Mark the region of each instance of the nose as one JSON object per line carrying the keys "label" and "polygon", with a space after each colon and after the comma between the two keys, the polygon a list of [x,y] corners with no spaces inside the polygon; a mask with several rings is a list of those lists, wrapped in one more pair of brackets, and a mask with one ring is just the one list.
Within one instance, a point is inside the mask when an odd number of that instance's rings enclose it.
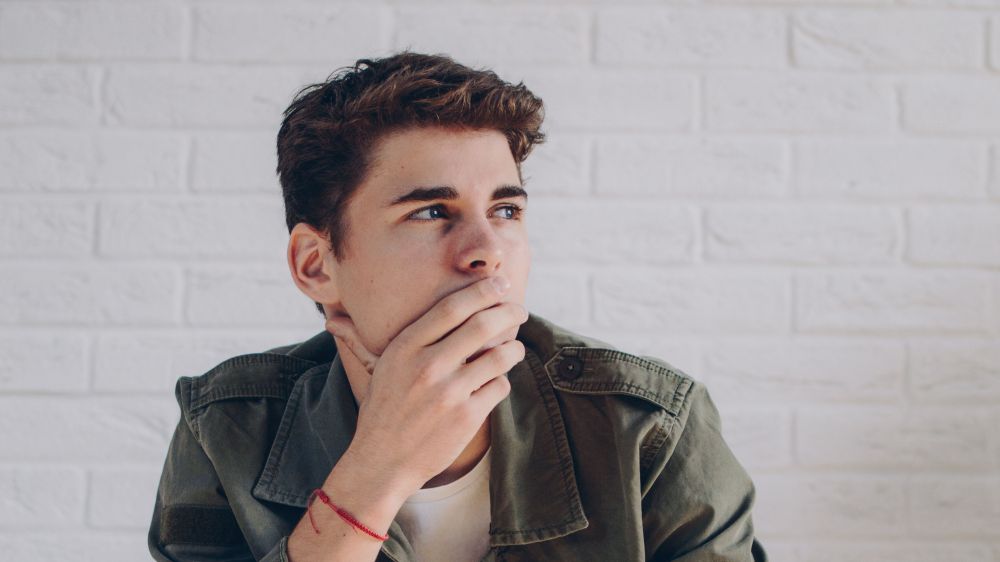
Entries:
{"label": "nose", "polygon": [[501,267],[504,256],[503,242],[487,218],[483,218],[476,221],[471,221],[461,226],[463,230],[458,238],[459,248],[455,255],[456,267],[464,272],[484,277],[494,274]]}

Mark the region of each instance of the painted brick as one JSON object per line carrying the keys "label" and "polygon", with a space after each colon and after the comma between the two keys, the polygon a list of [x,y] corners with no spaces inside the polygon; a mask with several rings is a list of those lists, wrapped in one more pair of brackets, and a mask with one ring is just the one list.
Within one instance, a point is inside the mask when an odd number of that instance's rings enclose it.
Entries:
{"label": "painted brick", "polygon": [[274,266],[202,266],[190,268],[186,275],[187,297],[184,309],[186,318],[194,326],[266,326],[270,327],[295,326],[303,329],[307,326],[315,326],[317,331],[323,329],[322,320],[312,301],[296,287],[284,261],[275,260]]}
{"label": "painted brick", "polygon": [[924,133],[995,133],[1000,131],[1000,79],[982,76],[956,76],[949,80],[930,78],[911,78],[903,81],[901,87],[902,121],[904,129]]}
{"label": "painted brick", "polygon": [[[6,529],[29,529],[33,527],[55,529],[76,526],[82,523],[85,499],[85,481],[83,471],[73,468],[22,465],[15,467],[0,467],[0,496],[3,507],[0,511],[0,524]],[[53,485],[58,488],[57,501],[53,497]]]}
{"label": "painted brick", "polygon": [[117,533],[110,536],[103,535],[90,530],[70,533],[61,532],[57,535],[43,529],[36,533],[29,534],[22,532],[11,535],[0,534],[0,549],[13,560],[29,560],[33,562],[57,562],[69,560],[76,562],[131,562],[148,559],[150,555],[146,543],[146,533],[135,531],[130,534]]}
{"label": "painted brick", "polygon": [[[1000,435],[995,431],[991,431],[992,443],[990,449],[990,454],[993,461],[994,470],[993,473],[996,474],[999,467],[1000,469]],[[994,406],[992,409],[992,418],[989,422],[991,428],[1000,427],[1000,409]]]}
{"label": "painted brick", "polygon": [[1000,537],[1000,479],[994,470],[992,476],[963,475],[915,477],[908,482],[910,525],[927,537],[947,537],[964,538],[973,535],[988,536],[995,539]]}
{"label": "painted brick", "polygon": [[[549,139],[524,166],[533,199],[556,220],[529,220],[532,232],[555,244],[576,244],[564,231],[611,233],[593,245],[605,259],[542,248],[531,282],[529,308],[561,325],[638,355],[661,357],[706,383],[720,408],[726,440],[759,485],[754,528],[774,560],[1000,561],[997,470],[1000,457],[997,339],[1000,335],[1000,272],[990,246],[992,203],[1000,200],[1000,107],[994,70],[1000,69],[1000,0],[753,0],[548,2],[411,3],[101,2],[0,1],[0,193],[12,194],[0,202],[0,256],[8,256],[0,271],[0,500],[0,558],[44,561],[148,560],[144,537],[156,480],[178,413],[172,390],[177,375],[199,374],[228,357],[299,341],[323,329],[311,301],[294,288],[283,260],[285,232],[274,168],[274,138],[282,112],[298,90],[363,55],[405,45],[453,53],[459,61],[493,68],[506,80],[525,83],[545,99]],[[852,244],[851,219],[881,213],[913,219],[895,229],[910,260],[875,269],[841,267],[882,256],[885,246]],[[37,497],[41,481],[72,481],[64,515]],[[275,236],[247,235],[246,216],[281,229]],[[703,243],[738,231],[740,250]],[[100,210],[82,232],[71,209]],[[563,205],[598,227],[575,228]],[[134,240],[115,240],[107,227],[121,224]],[[785,214],[795,201],[811,223]],[[703,256],[743,263],[705,266]],[[746,243],[768,228],[775,232],[755,246]],[[253,211],[271,196],[275,213]],[[90,242],[112,254],[89,256]],[[954,250],[955,231],[970,242]],[[847,422],[824,413],[854,413]],[[60,231],[45,222],[65,218]]]}
{"label": "painted brick", "polygon": [[559,262],[594,263],[671,263],[692,261],[696,235],[695,214],[693,209],[668,202],[651,203],[554,200],[532,200],[528,214],[529,236],[535,259],[549,263]]}
{"label": "painted brick", "polygon": [[3,63],[0,67],[0,126],[13,125],[52,125],[91,126],[97,124],[101,113],[100,105],[97,96],[97,85],[102,71],[94,68],[65,65],[48,65],[42,66],[26,64],[16,65]]}
{"label": "painted brick", "polygon": [[581,325],[587,323],[590,311],[588,277],[574,268],[543,265],[532,267],[525,299],[525,305],[531,313],[539,315],[562,325],[567,324]]}
{"label": "painted brick", "polygon": [[103,203],[100,211],[99,254],[106,256],[155,256],[271,258],[284,256],[288,235],[284,220],[284,213],[280,197],[275,196],[267,200],[243,198],[207,199],[153,199],[110,201]]}
{"label": "painted brick", "polygon": [[943,6],[961,8],[979,8],[1000,7],[1000,0],[897,0],[897,3],[904,5],[941,7]]}
{"label": "painted brick", "polygon": [[805,3],[847,5],[851,7],[860,7],[870,5],[882,5],[891,4],[900,0],[804,0],[764,0],[702,0],[707,4],[737,4],[751,6],[758,4],[775,5],[789,5],[798,7]]}
{"label": "painted brick", "polygon": [[397,50],[407,48],[420,52],[441,53],[453,53],[465,64],[476,67],[500,61],[538,63],[570,63],[587,61],[589,49],[588,20],[586,12],[575,7],[495,6],[401,6],[397,11],[395,22],[396,36],[393,44]]}
{"label": "painted brick", "polygon": [[73,260],[87,257],[92,251],[94,204],[80,200],[6,199],[0,208],[0,256],[11,257],[40,257],[53,258],[60,257]]}
{"label": "painted brick", "polygon": [[756,476],[757,502],[754,513],[754,521],[766,521],[771,535],[777,537],[808,537],[828,540],[849,537],[852,541],[862,537],[879,538],[902,537],[906,528],[906,492],[904,484],[899,478],[888,476],[816,475],[798,474],[767,474]]}
{"label": "painted brick", "polygon": [[706,78],[705,117],[708,129],[714,131],[736,131],[792,133],[818,132],[837,133],[870,133],[891,131],[894,125],[893,91],[889,83],[875,78],[809,73],[786,74],[768,73],[733,73],[724,75],[711,75]]}
{"label": "painted brick", "polygon": [[656,9],[632,7],[625,9],[603,9],[596,14],[596,57],[598,62],[619,65],[652,64],[671,64],[704,66],[725,65],[744,67],[762,66],[781,67],[787,64],[785,17],[780,11],[760,10],[709,9],[702,7],[683,9]]}
{"label": "painted brick", "polygon": [[336,66],[352,65],[355,60],[382,51],[386,44],[388,29],[383,25],[387,12],[378,6],[362,4],[330,5],[323,3],[288,5],[251,2],[234,5],[212,4],[196,6],[193,15],[193,55],[196,60],[238,62],[270,62],[315,61]]}
{"label": "painted brick", "polygon": [[909,214],[909,238],[908,258],[916,263],[933,264],[1000,266],[1000,204],[989,207],[923,206],[911,208]]}
{"label": "painted brick", "polygon": [[989,189],[991,196],[995,199],[1000,199],[1000,145],[994,144],[990,147],[990,157],[989,168],[990,172],[989,177]]}
{"label": "painted brick", "polygon": [[[991,48],[989,56],[990,61],[990,66],[994,69],[1000,69],[1000,17],[995,16],[990,19],[989,26],[991,31],[991,35],[989,39],[989,43]],[[1000,1],[996,0],[982,0],[985,1],[990,1],[994,2],[994,7],[1000,7]]]}
{"label": "painted brick", "polygon": [[111,462],[145,462],[151,464],[162,464],[170,439],[180,415],[178,406],[174,398],[84,398],[62,397],[6,396],[0,398],[0,425],[5,429],[5,446],[0,449],[0,461]]}
{"label": "painted brick", "polygon": [[994,274],[992,296],[993,308],[992,312],[993,324],[993,331],[994,335],[1000,334],[1000,275]]}
{"label": "painted brick", "polygon": [[207,133],[196,135],[193,142],[192,171],[192,188],[197,191],[234,192],[244,193],[255,192],[281,193],[281,189],[277,176],[276,131],[267,133]]}
{"label": "painted brick", "polygon": [[156,392],[163,396],[171,395],[178,377],[200,375],[227,359],[238,355],[261,352],[269,349],[302,341],[322,330],[322,325],[312,329],[281,332],[220,334],[212,333],[198,333],[187,329],[183,334],[167,333],[145,333],[99,334],[95,347],[95,389],[107,392]]}
{"label": "painted brick", "polygon": [[901,394],[905,359],[902,345],[896,343],[859,340],[849,341],[797,339],[776,341],[727,341],[708,344],[705,354],[704,372],[710,377],[713,390],[720,400],[751,400],[756,404],[788,404],[846,402],[894,401]]}
{"label": "painted brick", "polygon": [[963,544],[967,541],[933,543],[922,540],[908,539],[904,542],[874,542],[850,544],[856,542],[840,543],[827,542],[815,543],[796,549],[794,558],[780,558],[802,562],[834,562],[846,560],[858,560],[886,562],[938,562],[946,560],[952,562],[979,562],[990,559],[989,548],[981,544]]}
{"label": "painted brick", "polygon": [[866,69],[970,69],[982,67],[985,37],[985,22],[978,14],[932,12],[812,10],[795,13],[792,22],[792,49],[794,60],[798,65],[809,67]]}
{"label": "painted brick", "polygon": [[732,402],[725,410],[721,410],[723,436],[740,463],[749,470],[784,468],[791,466],[791,416],[786,412],[773,409],[757,409],[740,408]]}
{"label": "painted brick", "polygon": [[712,206],[707,209],[704,226],[706,258],[712,261],[731,262],[755,262],[813,264],[842,263],[885,263],[893,261],[900,243],[896,234],[899,222],[897,214],[890,209],[852,206],[770,204],[766,205],[730,204]]}
{"label": "painted brick", "polygon": [[89,498],[87,520],[90,525],[96,528],[114,527],[112,528],[145,530],[149,528],[149,520],[153,511],[161,470],[160,466],[143,467],[101,468],[90,471],[88,494]]}
{"label": "painted brick", "polygon": [[175,314],[174,303],[178,298],[179,282],[173,270],[160,267],[125,267],[105,265],[98,269],[21,265],[0,268],[0,324],[54,324],[92,326],[134,324],[165,324],[173,322]]}
{"label": "painted brick", "polygon": [[650,329],[672,334],[781,333],[787,331],[789,315],[788,281],[781,275],[740,273],[694,273],[657,270],[629,270],[620,267],[595,274],[593,289],[596,325],[627,330]]}
{"label": "painted brick", "polygon": [[960,401],[965,403],[987,401],[1000,402],[1000,339],[978,339],[944,340],[939,337],[913,341],[909,346],[910,391],[917,400],[927,403],[946,401]]}
{"label": "painted brick", "polygon": [[89,341],[83,334],[51,332],[39,333],[0,334],[0,392],[22,391],[65,392],[81,391],[87,389],[89,376],[88,369]]}
{"label": "painted brick", "polygon": [[782,195],[787,191],[788,165],[788,150],[783,142],[760,140],[751,141],[701,138],[691,140],[643,135],[602,135],[596,142],[596,191],[601,194],[651,196],[734,197],[757,197],[768,198]]}
{"label": "painted brick", "polygon": [[974,142],[942,140],[894,140],[800,141],[795,144],[795,183],[798,193],[813,197],[834,197],[848,199],[875,199],[894,200],[914,198],[950,199],[955,198],[981,198],[985,196],[986,168],[986,156],[984,145]]}
{"label": "painted brick", "polygon": [[828,468],[891,468],[915,470],[952,469],[989,469],[991,462],[989,451],[989,436],[993,429],[987,412],[966,408],[960,411],[950,408],[930,408],[908,409],[896,407],[811,407],[797,412],[796,448],[801,465]]}
{"label": "painted brick", "polygon": [[986,279],[980,275],[930,272],[869,272],[803,273],[798,275],[796,285],[796,324],[799,329],[810,332],[823,331],[847,331],[854,333],[890,332],[897,331],[934,333],[982,331],[987,328],[989,289]]}
{"label": "painted brick", "polygon": [[33,2],[0,5],[0,58],[13,59],[58,59],[81,60],[110,59],[157,59],[178,58],[182,55],[183,27],[182,7],[152,3],[133,5],[126,3],[97,3]]}
{"label": "painted brick", "polygon": [[526,188],[530,194],[544,197],[560,195],[583,195],[589,191],[591,185],[590,142],[585,135],[555,134],[547,136],[544,143],[534,148],[531,154],[522,166],[522,174]]}
{"label": "painted brick", "polygon": [[283,112],[303,86],[324,80],[329,71],[311,71],[299,68],[204,65],[165,64],[156,66],[140,65],[116,65],[110,69],[106,86],[107,120],[113,125],[171,127],[218,127],[255,128],[277,131]]}
{"label": "painted brick", "polygon": [[558,132],[575,131],[653,131],[678,132],[690,130],[695,119],[696,95],[696,77],[674,73],[653,73],[641,70],[597,69],[591,70],[573,67],[529,68],[522,67],[503,69],[497,65],[497,71],[505,80],[515,83],[521,81],[545,102],[547,130]]}
{"label": "painted brick", "polygon": [[[763,542],[769,560],[798,561],[796,544],[787,542],[783,540],[772,538],[767,527],[767,522],[762,522],[757,519],[755,513],[753,522],[755,536],[758,540]],[[745,2],[753,1],[755,0],[741,0]],[[810,541],[810,545],[815,544]]]}
{"label": "painted brick", "polygon": [[77,191],[177,191],[181,184],[180,173],[183,156],[183,143],[179,136],[148,132],[136,133],[118,132],[83,133],[72,131],[61,131],[57,133],[36,133],[32,132],[0,133],[0,166],[6,173],[0,176],[0,191],[24,192]]}
{"label": "painted brick", "polygon": [[649,356],[668,363],[674,368],[685,372],[688,376],[703,381],[700,355],[702,343],[695,337],[685,337],[680,334],[664,334],[648,331],[637,331],[612,327],[587,326],[583,333],[607,343],[617,349],[639,356]]}

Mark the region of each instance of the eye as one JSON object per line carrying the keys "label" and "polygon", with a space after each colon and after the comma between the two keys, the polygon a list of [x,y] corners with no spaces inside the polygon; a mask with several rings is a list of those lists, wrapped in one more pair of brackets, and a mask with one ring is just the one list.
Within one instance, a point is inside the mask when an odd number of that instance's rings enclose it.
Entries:
{"label": "eye", "polygon": [[433,220],[438,217],[432,216],[428,218],[416,218],[417,216],[428,212],[439,211],[443,211],[443,205],[435,205],[433,206],[427,207],[416,211],[408,216],[409,219],[426,221]]}
{"label": "eye", "polygon": [[517,205],[513,204],[507,204],[497,207],[498,211],[509,211],[510,213],[509,220],[520,220],[522,214],[524,209]]}

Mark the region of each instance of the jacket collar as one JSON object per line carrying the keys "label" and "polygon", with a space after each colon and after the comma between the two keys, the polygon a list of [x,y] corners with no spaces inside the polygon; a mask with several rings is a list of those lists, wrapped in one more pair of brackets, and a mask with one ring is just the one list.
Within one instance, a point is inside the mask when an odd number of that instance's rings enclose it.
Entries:
{"label": "jacket collar", "polygon": [[[545,366],[536,343],[550,343],[551,335],[543,334],[551,325],[532,315],[519,331],[518,338],[526,345],[526,357],[508,373],[512,391],[491,413],[492,445],[490,483],[491,511],[490,546],[525,544],[557,538],[587,528],[564,422]],[[347,449],[355,429],[358,412],[350,386],[332,338],[324,332],[302,344],[321,356],[333,353],[332,361],[319,364],[302,374],[294,385],[264,468],[253,490],[254,498],[304,508],[312,490],[321,485],[336,462]],[[401,555],[411,549],[398,524],[393,523],[384,549]],[[535,342],[534,335],[550,337]]]}

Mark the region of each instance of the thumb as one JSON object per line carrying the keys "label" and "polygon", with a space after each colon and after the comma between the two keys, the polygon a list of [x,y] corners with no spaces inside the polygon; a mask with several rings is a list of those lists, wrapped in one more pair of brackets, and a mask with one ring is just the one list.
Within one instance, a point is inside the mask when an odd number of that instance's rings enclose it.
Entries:
{"label": "thumb", "polygon": [[335,313],[326,319],[326,330],[333,335],[339,344],[343,344],[362,364],[371,376],[374,370],[379,357],[371,352],[362,344],[352,319],[348,316]]}

